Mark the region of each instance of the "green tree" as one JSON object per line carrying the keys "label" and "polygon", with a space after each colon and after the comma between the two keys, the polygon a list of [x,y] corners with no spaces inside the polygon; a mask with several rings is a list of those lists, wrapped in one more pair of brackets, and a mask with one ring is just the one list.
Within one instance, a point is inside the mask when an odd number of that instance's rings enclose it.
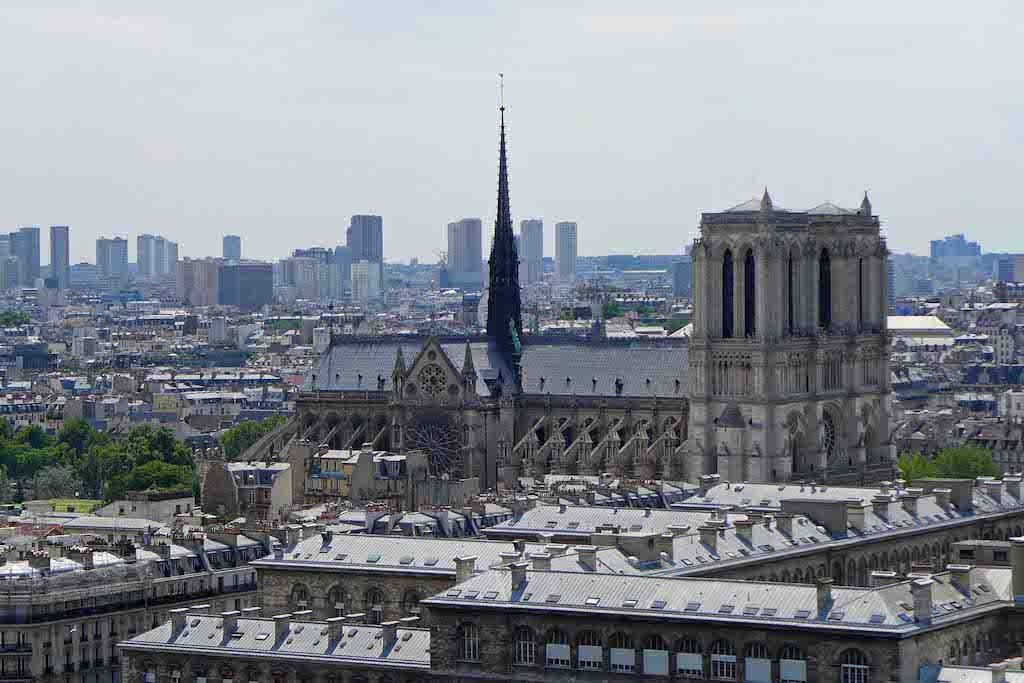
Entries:
{"label": "green tree", "polygon": [[15,435],[15,440],[21,443],[25,443],[36,449],[44,448],[52,444],[52,439],[40,425],[31,425],[22,428],[17,431]]}
{"label": "green tree", "polygon": [[615,301],[609,301],[604,304],[603,310],[605,318],[621,317],[624,313],[622,307]]}
{"label": "green tree", "polygon": [[924,478],[976,478],[980,476],[989,476],[1000,477],[1002,473],[999,467],[993,460],[990,453],[986,450],[975,446],[958,446],[944,449],[931,459],[920,453],[905,452],[901,455],[897,462],[903,478],[910,482]]}
{"label": "green tree", "polygon": [[84,453],[91,441],[98,432],[92,427],[86,419],[82,418],[74,418],[66,421],[57,436],[57,442],[69,445],[79,457]]}
{"label": "green tree", "polygon": [[29,315],[25,312],[8,309],[0,312],[0,326],[5,327],[13,327],[29,323],[31,320]]}
{"label": "green tree", "polygon": [[897,464],[903,479],[912,482],[916,479],[934,477],[934,466],[932,461],[927,458],[924,454],[917,452],[904,452],[898,459]]}
{"label": "green tree", "polygon": [[128,491],[157,490],[168,490],[183,489],[194,490],[195,478],[195,473],[192,467],[174,465],[157,461],[151,461],[133,468],[130,472],[112,477],[107,486],[106,500],[112,500],[124,498]]}
{"label": "green tree", "polygon": [[275,415],[260,421],[246,420],[238,425],[227,430],[222,435],[220,440],[226,459],[230,460],[236,458],[266,434],[272,431],[286,421],[285,416]]}
{"label": "green tree", "polygon": [[48,466],[39,470],[33,481],[34,494],[36,499],[46,499],[74,497],[81,489],[81,484],[78,480],[73,469],[69,467],[55,466]]}

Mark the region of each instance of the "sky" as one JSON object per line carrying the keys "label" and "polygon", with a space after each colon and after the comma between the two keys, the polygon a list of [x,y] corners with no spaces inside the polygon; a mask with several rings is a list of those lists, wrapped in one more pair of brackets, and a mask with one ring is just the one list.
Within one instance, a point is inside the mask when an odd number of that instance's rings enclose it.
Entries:
{"label": "sky", "polygon": [[147,3],[118,1],[59,3],[37,0],[2,4],[0,27],[0,228],[70,224],[72,261],[93,260],[96,236],[128,236],[133,260],[136,234],[150,231],[178,241],[180,256],[219,255],[223,233],[241,233],[246,257],[274,259],[298,247],[342,244],[350,214],[382,214],[386,258],[432,261],[445,246],[447,222],[474,215],[493,227],[496,194],[498,73],[504,72],[513,219],[544,218],[547,255],[553,253],[554,222],[577,220],[580,253],[680,253],[695,235],[702,211],[720,211],[769,189],[777,206],[803,210],[827,200],[855,208],[867,188],[892,250],[927,253],[928,239],[963,231],[988,251],[1024,251],[1019,200],[1024,181],[1024,3],[1007,1],[713,2],[433,2],[201,2]]}

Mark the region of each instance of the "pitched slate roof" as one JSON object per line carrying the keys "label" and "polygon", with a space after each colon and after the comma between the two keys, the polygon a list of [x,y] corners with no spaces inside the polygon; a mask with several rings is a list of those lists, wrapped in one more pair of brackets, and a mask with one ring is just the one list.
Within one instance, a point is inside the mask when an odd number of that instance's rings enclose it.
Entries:
{"label": "pitched slate roof", "polygon": [[[685,397],[688,362],[688,348],[684,342],[657,342],[649,340],[633,340],[628,343],[601,343],[539,340],[523,342],[521,365],[524,394],[596,397]],[[378,391],[378,378],[383,379],[384,390],[390,392],[397,349],[402,346],[404,356],[414,355],[427,340],[424,336],[402,339],[374,339],[339,340],[322,355],[315,370],[307,375],[303,391],[311,392]],[[490,349],[485,341],[470,342],[471,357],[477,372],[477,394],[488,397],[487,380],[495,378],[500,372],[506,383],[513,376],[501,356]],[[465,357],[465,340],[439,343],[455,369],[461,372]]]}
{"label": "pitched slate roof", "polygon": [[622,533],[635,533],[645,535],[663,534],[672,525],[689,526],[692,530],[712,517],[711,512],[673,510],[618,508],[595,506],[570,506],[540,505],[523,513],[518,519],[508,520],[482,530],[488,537],[515,537],[548,533],[562,536],[579,535],[581,541],[589,542],[590,536],[600,526],[607,525],[618,526]]}

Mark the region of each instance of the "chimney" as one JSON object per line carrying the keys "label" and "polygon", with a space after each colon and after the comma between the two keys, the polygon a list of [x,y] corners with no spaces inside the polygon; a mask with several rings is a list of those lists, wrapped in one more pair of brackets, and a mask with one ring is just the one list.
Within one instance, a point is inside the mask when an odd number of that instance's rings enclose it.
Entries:
{"label": "chimney", "polygon": [[793,529],[793,514],[789,513],[783,513],[779,512],[774,515],[777,527],[780,532],[788,536],[792,537]]}
{"label": "chimney", "polygon": [[83,569],[90,570],[94,568],[94,551],[90,548],[86,548],[82,551],[80,559]]}
{"label": "chimney", "polygon": [[942,510],[945,511],[949,509],[952,491],[949,489],[937,488],[932,492],[935,496],[936,505]]}
{"label": "chimney", "polygon": [[752,529],[755,523],[751,519],[745,520],[736,520],[734,524],[737,536],[744,542],[748,544],[752,544]]}
{"label": "chimney", "polygon": [[381,624],[383,647],[385,650],[393,645],[397,640],[397,630],[399,625],[399,621],[386,621]]}
{"label": "chimney", "polygon": [[342,637],[345,617],[331,617],[326,620],[328,627],[328,637],[330,642],[335,641]]}
{"label": "chimney", "polygon": [[707,546],[713,553],[717,552],[717,538],[718,534],[716,526],[712,525],[708,522],[706,522],[699,527],[700,541],[703,545]]}
{"label": "chimney", "polygon": [[1024,600],[1024,537],[1010,538],[1011,548],[1010,562],[1011,564],[1012,590],[1015,602],[1019,600]]}
{"label": "chimney", "polygon": [[865,506],[861,500],[847,502],[847,519],[850,527],[858,531],[863,531],[865,524]]}
{"label": "chimney", "polygon": [[322,546],[326,547],[331,545],[333,538],[333,530],[325,530],[321,532],[322,542]]}
{"label": "chimney", "polygon": [[209,604],[196,604],[198,605],[189,606],[187,610],[189,614],[193,614],[202,615],[209,614],[211,605]]}
{"label": "chimney", "polygon": [[240,611],[229,611],[221,613],[222,623],[222,633],[224,637],[229,637],[238,630],[238,622]]}
{"label": "chimney", "polygon": [[559,514],[564,514],[567,510],[567,505],[565,504],[560,504],[559,507]]}
{"label": "chimney", "polygon": [[881,481],[880,484],[880,493],[887,495],[889,494],[890,487],[892,486],[892,482],[888,481]]}
{"label": "chimney", "polygon": [[831,609],[833,602],[831,590],[833,579],[829,577],[818,577],[815,583],[816,587],[817,609],[819,616],[824,619]]}
{"label": "chimney", "polygon": [[257,618],[259,613],[262,609],[259,607],[248,607],[246,608],[242,608],[241,611],[242,616],[248,618]]}
{"label": "chimney", "polygon": [[188,608],[178,608],[170,610],[172,628],[172,632],[176,633],[184,629],[188,612]]}
{"label": "chimney", "polygon": [[1005,485],[1007,493],[1018,501],[1021,501],[1021,486],[1022,476],[1004,476],[1003,481]]}
{"label": "chimney", "polygon": [[568,550],[568,545],[564,544],[554,544],[548,543],[545,548],[544,551],[551,555],[553,557],[557,557],[565,555]]}
{"label": "chimney", "polygon": [[934,581],[930,578],[915,579],[911,584],[911,591],[913,598],[914,616],[916,621],[921,624],[930,624],[932,619],[932,588]]}
{"label": "chimney", "polygon": [[301,539],[302,527],[298,525],[288,525],[286,528],[286,535],[285,544],[287,547],[291,547],[298,543]]}
{"label": "chimney", "polygon": [[898,491],[903,490],[906,488],[907,483],[905,479],[897,479],[896,481],[895,479],[895,484]]}
{"label": "chimney", "polygon": [[699,476],[699,485],[700,495],[703,496],[707,495],[711,488],[719,483],[720,475],[712,474]]}
{"label": "chimney", "polygon": [[346,624],[360,624],[365,623],[366,613],[358,612],[347,614],[342,617]]}
{"label": "chimney", "polygon": [[873,496],[871,501],[875,514],[887,520],[889,516],[889,508],[893,501],[888,494],[877,493]]}
{"label": "chimney", "polygon": [[313,610],[306,609],[293,612],[291,615],[295,621],[296,620],[307,619],[307,618],[311,619],[313,614]]}
{"label": "chimney", "polygon": [[690,527],[689,525],[669,525],[666,529],[670,532],[675,536],[682,536],[689,532]]}
{"label": "chimney", "polygon": [[512,542],[513,548],[517,553],[521,554],[525,552],[526,545],[526,541],[523,539],[517,539]]}
{"label": "chimney", "polygon": [[597,566],[597,548],[594,546],[577,546],[575,549],[578,554],[579,561],[591,570],[596,570]]}
{"label": "chimney", "polygon": [[991,676],[992,683],[1006,683],[1006,672],[1009,665],[1005,662],[996,662],[988,665]]}
{"label": "chimney", "polygon": [[508,564],[517,560],[520,558],[520,554],[515,552],[504,551],[499,553],[501,564]]}
{"label": "chimney", "polygon": [[529,556],[532,562],[532,569],[536,571],[538,570],[542,570],[546,571],[551,569],[551,555],[547,553],[533,553]]}
{"label": "chimney", "polygon": [[301,526],[301,535],[302,539],[307,539],[313,537],[317,530],[317,525],[314,523],[306,523]]}
{"label": "chimney", "polygon": [[984,482],[986,493],[992,498],[997,501],[1001,501],[1002,497],[1002,480],[991,479]]}
{"label": "chimney", "polygon": [[946,570],[950,573],[952,584],[956,587],[965,595],[974,598],[971,591],[972,587],[973,568],[971,565],[953,564],[948,564]]}
{"label": "chimney", "polygon": [[274,549],[274,560],[284,560],[284,551],[283,547],[279,546]]}
{"label": "chimney", "polygon": [[917,488],[911,488],[905,490],[902,496],[901,502],[904,509],[909,514],[916,517],[917,515],[917,501],[919,496],[923,493],[923,489]]}
{"label": "chimney", "polygon": [[674,536],[669,532],[664,532],[655,539],[655,550],[661,554],[667,554],[670,560],[674,560]]}
{"label": "chimney", "polygon": [[477,556],[468,556],[466,557],[459,557],[455,558],[456,570],[456,583],[461,583],[469,579],[475,574]]}
{"label": "chimney", "polygon": [[876,570],[871,572],[871,585],[874,587],[881,587],[900,582],[902,580],[895,571]]}
{"label": "chimney", "polygon": [[282,641],[288,634],[290,630],[290,624],[291,614],[286,613],[273,616],[272,618],[274,623],[275,635],[275,641]]}
{"label": "chimney", "polygon": [[519,590],[527,580],[527,569],[529,564],[525,562],[511,564],[512,588],[514,590]]}

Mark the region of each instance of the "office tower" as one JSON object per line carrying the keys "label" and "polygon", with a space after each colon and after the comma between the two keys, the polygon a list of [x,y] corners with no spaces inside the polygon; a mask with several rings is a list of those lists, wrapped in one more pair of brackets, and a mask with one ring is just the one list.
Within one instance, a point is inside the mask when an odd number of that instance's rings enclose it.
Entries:
{"label": "office tower", "polygon": [[219,294],[219,270],[225,263],[224,259],[214,258],[195,259],[185,258],[178,265],[176,280],[176,292],[184,304],[194,306],[212,306],[218,304]]}
{"label": "office tower", "polygon": [[364,303],[379,299],[382,291],[381,272],[380,264],[369,261],[364,259],[353,263],[351,267],[352,276],[351,289],[353,302]]}
{"label": "office tower", "polygon": [[236,260],[241,260],[241,237],[238,235],[224,235],[222,249],[223,258],[228,261]]}
{"label": "office tower", "polygon": [[520,221],[520,242],[521,250],[519,255],[521,262],[525,262],[525,270],[527,277],[521,284],[540,282],[543,278],[543,262],[544,250],[543,219],[530,219]]}
{"label": "office tower", "polygon": [[575,279],[576,271],[577,245],[577,224],[573,222],[560,222],[555,225],[555,261],[556,271],[560,279]]}
{"label": "office tower", "polygon": [[36,280],[40,275],[40,230],[37,226],[21,227],[17,232],[10,233],[11,253],[18,260],[18,283],[22,286],[34,286]]}
{"label": "office tower", "polygon": [[353,262],[364,260],[380,263],[383,261],[383,244],[382,217],[373,215],[352,215],[351,223],[347,233],[348,242],[347,246],[351,249]]}
{"label": "office tower", "polygon": [[137,273],[140,277],[149,278],[155,274],[155,264],[156,236],[148,234],[142,234],[137,237]]}
{"label": "office tower", "polygon": [[69,226],[51,226],[50,231],[50,275],[57,280],[58,288],[63,289],[67,288],[69,284],[69,269],[70,265],[69,248]]}
{"label": "office tower", "polygon": [[178,243],[171,241],[166,241],[166,250],[165,267],[161,274],[172,278],[176,277],[178,262]]}
{"label": "office tower", "polygon": [[344,245],[340,245],[335,248],[335,264],[337,283],[336,289],[338,293],[339,298],[344,296],[351,288],[352,253],[350,248]]}
{"label": "office tower", "polygon": [[237,307],[243,311],[255,311],[273,302],[273,269],[271,264],[253,261],[224,264],[218,271],[219,304]]}
{"label": "office tower", "polygon": [[167,264],[167,243],[166,239],[160,236],[155,236],[153,244],[153,253],[152,269],[150,275],[154,277],[158,277],[166,272]]}
{"label": "office tower", "polygon": [[478,218],[465,218],[448,224],[447,229],[448,255],[447,265],[449,285],[471,289],[480,289],[482,282],[482,221]]}
{"label": "office tower", "polygon": [[688,297],[692,296],[693,275],[693,264],[690,256],[684,256],[679,260],[672,263],[671,268],[673,287],[673,296],[678,297]]}
{"label": "office tower", "polygon": [[117,238],[97,238],[96,243],[96,264],[101,278],[120,278],[125,276],[127,272],[128,256],[128,244],[125,238],[115,237]]}

